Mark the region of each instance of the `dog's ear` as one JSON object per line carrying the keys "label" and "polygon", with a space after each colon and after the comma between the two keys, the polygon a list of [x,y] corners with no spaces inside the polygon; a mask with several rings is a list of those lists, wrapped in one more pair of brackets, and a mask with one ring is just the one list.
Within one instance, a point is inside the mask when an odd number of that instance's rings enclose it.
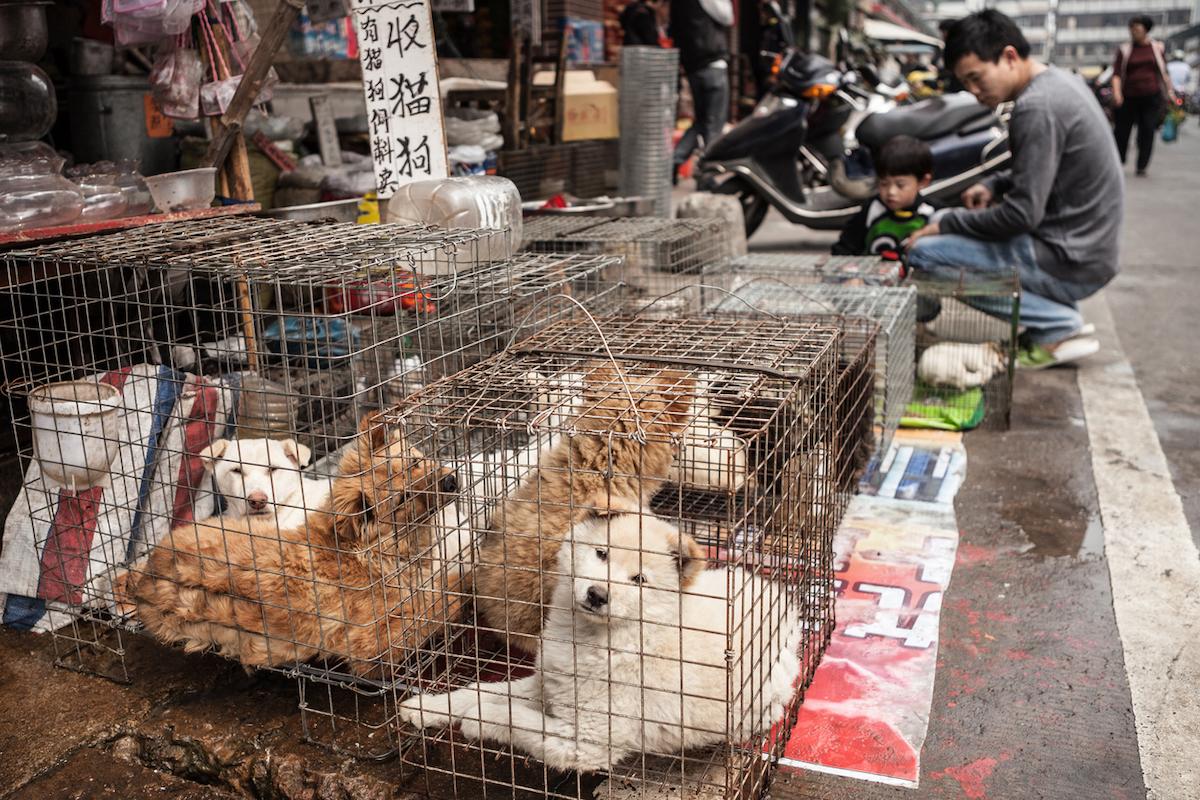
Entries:
{"label": "dog's ear", "polygon": [[667,403],[667,420],[673,424],[686,425],[690,420],[697,397],[697,381],[682,371],[671,369],[664,369],[656,375],[656,382],[660,392]]}
{"label": "dog's ear", "polygon": [[680,532],[672,543],[671,554],[679,570],[680,576],[680,586],[685,587],[694,581],[707,566],[707,557],[706,552],[690,535]]}
{"label": "dog's ear", "polygon": [[309,448],[293,439],[286,439],[281,442],[284,451],[289,460],[298,467],[302,467],[307,466],[311,457],[311,452]]}
{"label": "dog's ear", "polygon": [[372,452],[382,447],[387,443],[388,437],[387,427],[383,419],[383,413],[376,411],[368,414],[361,420],[359,428],[360,432],[360,446],[365,446]]}
{"label": "dog's ear", "polygon": [[[375,513],[374,504],[366,486],[353,481],[339,481],[335,486],[332,496],[331,511],[333,518],[333,528],[339,544],[360,545],[365,542],[365,530],[374,521]],[[369,472],[362,475],[359,480],[366,481],[373,479]]]}
{"label": "dog's ear", "polygon": [[225,439],[219,439],[214,441],[207,447],[200,451],[199,456],[205,469],[209,471],[214,469],[217,461],[221,459],[228,447],[229,441]]}

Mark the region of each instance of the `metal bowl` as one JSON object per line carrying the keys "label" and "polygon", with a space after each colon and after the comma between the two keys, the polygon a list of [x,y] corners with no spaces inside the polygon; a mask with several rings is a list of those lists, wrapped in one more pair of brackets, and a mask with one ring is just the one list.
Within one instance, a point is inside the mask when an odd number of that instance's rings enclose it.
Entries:
{"label": "metal bowl", "polygon": [[276,208],[259,212],[256,216],[299,221],[317,221],[328,220],[336,222],[356,222],[358,215],[358,198],[333,201],[294,206]]}
{"label": "metal bowl", "polygon": [[578,204],[563,208],[543,208],[543,201],[522,202],[522,210],[523,214],[538,215],[544,214],[551,215],[589,215],[608,216],[612,214],[614,202],[607,200],[596,202],[582,201]]}
{"label": "metal bowl", "polygon": [[215,195],[215,180],[216,170],[213,166],[144,177],[144,180],[159,211],[166,213],[177,211],[203,209],[211,205]]}
{"label": "metal bowl", "polygon": [[48,34],[46,10],[52,3],[46,0],[34,0],[34,2],[0,2],[0,60],[10,60],[37,63],[45,53],[48,42]]}

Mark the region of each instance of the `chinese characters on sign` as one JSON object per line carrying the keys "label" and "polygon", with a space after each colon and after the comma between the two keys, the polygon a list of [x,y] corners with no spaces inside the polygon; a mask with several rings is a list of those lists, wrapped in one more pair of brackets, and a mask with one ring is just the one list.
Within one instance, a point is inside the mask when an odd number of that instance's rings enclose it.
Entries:
{"label": "chinese characters on sign", "polygon": [[448,177],[448,170],[434,38],[428,0],[355,0],[354,5],[372,154],[379,198],[390,198],[400,186],[416,180]]}

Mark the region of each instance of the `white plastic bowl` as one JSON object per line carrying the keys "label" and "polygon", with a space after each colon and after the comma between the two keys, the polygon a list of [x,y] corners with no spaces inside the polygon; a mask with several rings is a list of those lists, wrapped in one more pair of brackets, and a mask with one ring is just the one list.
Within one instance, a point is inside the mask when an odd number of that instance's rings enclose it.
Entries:
{"label": "white plastic bowl", "polygon": [[72,381],[45,385],[35,389],[30,393],[28,401],[31,417],[34,451],[43,475],[67,487],[87,487],[95,485],[104,479],[118,451],[120,392],[114,386],[92,381]]}
{"label": "white plastic bowl", "polygon": [[215,193],[215,183],[216,167],[206,167],[145,177],[144,179],[158,210],[164,213],[170,212],[202,209],[211,206]]}

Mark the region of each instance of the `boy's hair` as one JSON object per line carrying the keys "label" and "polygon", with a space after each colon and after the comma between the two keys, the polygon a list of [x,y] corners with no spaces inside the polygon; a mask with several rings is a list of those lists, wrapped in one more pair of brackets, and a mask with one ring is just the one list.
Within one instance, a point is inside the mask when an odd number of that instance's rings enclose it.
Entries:
{"label": "boy's hair", "polygon": [[1135,15],[1129,19],[1128,26],[1131,27],[1135,24],[1141,24],[1148,33],[1153,28],[1154,22],[1152,18],[1146,15]]}
{"label": "boy's hair", "polygon": [[1011,45],[1022,59],[1030,55],[1030,44],[1016,24],[1007,16],[993,9],[987,9],[972,14],[959,20],[950,28],[945,40],[945,63],[949,69],[953,70],[958,61],[972,52],[981,60],[997,63],[1004,49]]}
{"label": "boy's hair", "polygon": [[893,177],[905,175],[912,175],[920,179],[927,175],[931,175],[933,170],[933,160],[931,150],[926,143],[910,136],[899,135],[889,139],[883,146],[875,158],[876,173],[880,177]]}

